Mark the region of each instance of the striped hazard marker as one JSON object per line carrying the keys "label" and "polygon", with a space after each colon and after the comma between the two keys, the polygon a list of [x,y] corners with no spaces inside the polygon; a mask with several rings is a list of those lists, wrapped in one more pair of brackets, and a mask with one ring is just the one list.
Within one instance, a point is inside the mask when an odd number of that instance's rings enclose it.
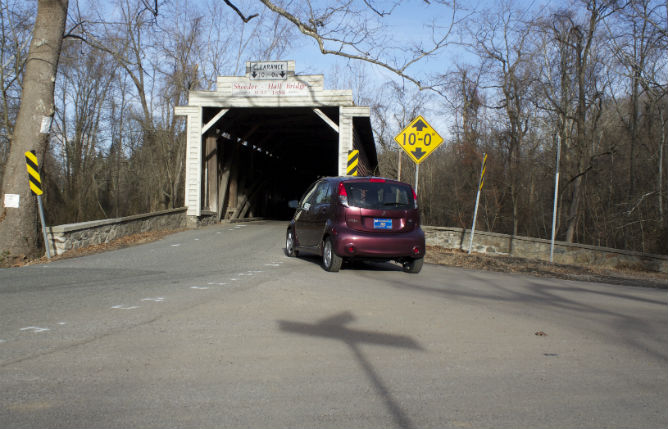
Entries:
{"label": "striped hazard marker", "polygon": [[38,167],[38,163],[36,155],[34,151],[26,151],[25,154],[27,170],[29,178],[29,185],[31,190],[34,195],[39,196],[43,194],[41,179]]}
{"label": "striped hazard marker", "polygon": [[38,166],[38,161],[34,150],[25,152],[26,164],[29,180],[29,186],[31,191],[37,198],[40,220],[41,220],[44,243],[47,257],[51,259],[51,255],[49,245],[49,239],[46,230],[46,224],[45,222],[43,205],[41,196],[43,193],[42,184]]}
{"label": "striped hazard marker", "polygon": [[350,176],[358,176],[358,172],[359,150],[350,150],[348,153],[347,170],[346,174]]}

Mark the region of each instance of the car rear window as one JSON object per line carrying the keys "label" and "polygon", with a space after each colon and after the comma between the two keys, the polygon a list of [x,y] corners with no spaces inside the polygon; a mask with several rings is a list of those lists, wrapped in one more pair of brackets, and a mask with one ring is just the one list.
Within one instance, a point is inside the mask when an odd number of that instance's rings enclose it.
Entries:
{"label": "car rear window", "polygon": [[410,186],[402,184],[383,182],[346,182],[344,184],[348,197],[348,205],[363,208],[384,210],[399,209],[403,210],[413,208],[413,195]]}

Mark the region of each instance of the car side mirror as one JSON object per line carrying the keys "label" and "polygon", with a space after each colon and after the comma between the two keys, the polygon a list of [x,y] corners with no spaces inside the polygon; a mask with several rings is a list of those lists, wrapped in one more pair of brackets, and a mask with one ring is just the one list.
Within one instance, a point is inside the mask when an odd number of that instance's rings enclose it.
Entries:
{"label": "car side mirror", "polygon": [[288,203],[288,207],[293,209],[297,209],[299,206],[299,202],[296,200],[290,200]]}

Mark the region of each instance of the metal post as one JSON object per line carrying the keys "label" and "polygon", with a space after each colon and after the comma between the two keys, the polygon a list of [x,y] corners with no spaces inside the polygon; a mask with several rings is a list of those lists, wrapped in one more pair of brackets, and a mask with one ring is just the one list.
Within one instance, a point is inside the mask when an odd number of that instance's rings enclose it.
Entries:
{"label": "metal post", "polygon": [[483,152],[483,161],[481,165],[481,171],[479,179],[478,187],[475,206],[474,213],[473,221],[471,229],[469,245],[468,252],[469,256],[471,254],[473,239],[474,236],[477,217],[477,214],[479,203],[480,194],[482,186],[482,182],[485,169],[486,160],[487,154]]}
{"label": "metal post", "polygon": [[478,189],[475,206],[473,222],[471,230],[470,237],[468,252],[469,256],[471,254],[473,239],[474,235],[478,208],[479,203],[480,189]]}
{"label": "metal post", "polygon": [[554,247],[555,238],[556,232],[556,222],[558,199],[559,175],[560,153],[560,136],[557,135],[557,156],[556,161],[555,184],[554,197],[553,208],[552,231],[551,235],[550,256],[550,263],[553,263]]}
{"label": "metal post", "polygon": [[398,155],[398,167],[397,180],[400,181],[401,181],[402,160],[402,150],[399,150]]}
{"label": "metal post", "polygon": [[415,187],[415,193],[418,194],[418,187],[419,169],[419,164],[416,163],[415,178],[415,184],[414,189]]}
{"label": "metal post", "polygon": [[44,241],[45,244],[46,254],[50,260],[51,256],[48,238],[46,228],[44,213],[42,199],[40,195],[37,196],[39,212],[41,222]]}

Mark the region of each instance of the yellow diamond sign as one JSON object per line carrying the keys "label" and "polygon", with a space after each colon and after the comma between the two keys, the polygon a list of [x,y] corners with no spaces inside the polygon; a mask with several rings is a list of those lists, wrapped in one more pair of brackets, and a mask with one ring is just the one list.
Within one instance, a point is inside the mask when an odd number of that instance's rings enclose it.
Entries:
{"label": "yellow diamond sign", "polygon": [[394,138],[399,145],[411,158],[417,165],[425,160],[433,151],[437,147],[443,142],[442,138],[427,122],[421,115],[416,118]]}

